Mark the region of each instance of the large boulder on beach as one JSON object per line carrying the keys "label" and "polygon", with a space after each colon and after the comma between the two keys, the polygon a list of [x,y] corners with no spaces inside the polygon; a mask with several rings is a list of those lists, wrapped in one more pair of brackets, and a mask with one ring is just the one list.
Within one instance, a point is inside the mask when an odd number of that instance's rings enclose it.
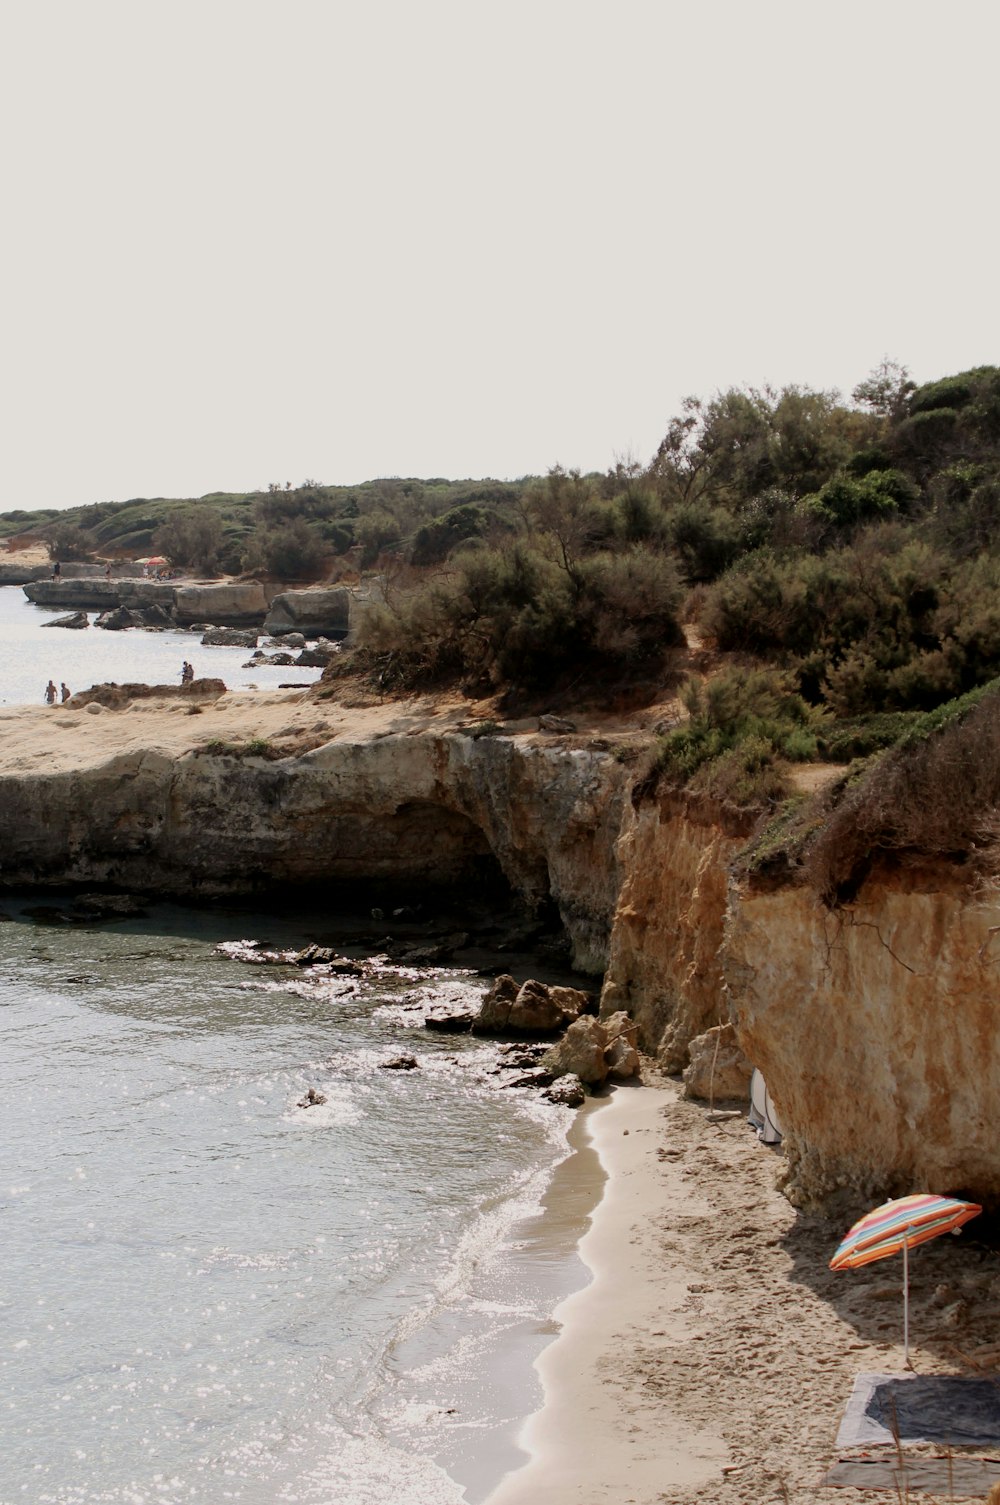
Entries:
{"label": "large boulder on beach", "polygon": [[306,589],[283,592],[275,596],[267,613],[264,625],[267,632],[275,636],[296,632],[312,638],[321,635],[340,640],[348,635],[351,613],[351,592],[344,587],[315,587]]}
{"label": "large boulder on beach", "polygon": [[622,1035],[610,1042],[605,1051],[605,1060],[609,1078],[613,1080],[628,1080],[640,1074],[641,1062],[637,1049]]}
{"label": "large boulder on beach", "polygon": [[585,1100],[586,1094],[584,1086],[578,1077],[572,1074],[567,1074],[560,1077],[541,1093],[542,1098],[554,1104],[571,1107],[579,1107]]}
{"label": "large boulder on beach", "polygon": [[566,1031],[565,1035],[545,1053],[542,1063],[557,1078],[572,1073],[588,1084],[604,1083],[608,1074],[605,1052],[609,1042],[603,1026],[597,1019],[588,1015],[575,1020]]}
{"label": "large boulder on beach", "polygon": [[295,661],[299,666],[324,668],[329,664],[339,651],[338,646],[332,643],[326,643],[325,647],[318,645],[313,648],[304,648],[299,654]]}
{"label": "large boulder on beach", "polygon": [[715,1027],[694,1038],[689,1044],[689,1063],[683,1072],[684,1096],[707,1101],[721,1099],[748,1099],[753,1066],[737,1045],[735,1029],[732,1023]]}

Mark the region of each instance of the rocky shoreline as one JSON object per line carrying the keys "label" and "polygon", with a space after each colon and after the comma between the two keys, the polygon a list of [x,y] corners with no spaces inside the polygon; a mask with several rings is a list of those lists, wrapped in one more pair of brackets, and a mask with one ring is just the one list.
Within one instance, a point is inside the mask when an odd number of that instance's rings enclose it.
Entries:
{"label": "rocky shoreline", "polygon": [[760,884],[733,865],[751,837],[747,820],[668,791],[641,798],[628,751],[637,729],[624,719],[585,717],[571,733],[530,720],[496,729],[482,710],[464,700],[337,701],[324,685],[306,694],[207,697],[196,706],[170,691],[90,709],[82,737],[80,710],[18,710],[0,715],[0,888],[112,890],[196,899],[243,893],[334,898],[339,885],[410,894],[442,889],[509,905],[562,940],[567,965],[601,980],[599,1020],[628,1015],[640,1050],[669,1072],[723,1059],[744,1081],[751,1062],[763,1071],[785,1129],[785,1192],[799,1205],[849,1213],[884,1195],[915,1189],[960,1190],[989,1205],[1000,1199],[1000,1157],[991,1128],[1000,1061],[990,1022],[1000,997],[996,950],[1000,911],[995,890],[975,888],[955,865],[873,866],[849,903],[830,910],[795,874]]}

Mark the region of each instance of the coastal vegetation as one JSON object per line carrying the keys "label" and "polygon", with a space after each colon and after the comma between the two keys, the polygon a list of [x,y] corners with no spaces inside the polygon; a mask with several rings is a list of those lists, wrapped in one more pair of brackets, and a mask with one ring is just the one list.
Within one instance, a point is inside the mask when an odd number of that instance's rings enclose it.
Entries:
{"label": "coastal vegetation", "polygon": [[355,486],[273,484],[249,494],[217,493],[192,501],[137,499],[47,513],[0,515],[0,538],[45,538],[55,558],[157,553],[193,572],[253,572],[277,581],[366,580],[374,589],[354,653],[342,655],[330,675],[360,677],[381,694],[446,686],[498,697],[498,703],[563,707],[575,701],[641,703],[673,685],[686,719],[661,738],[642,784],[667,779],[746,807],[772,804],[790,795],[795,764],[878,757],[913,735],[922,718],[991,683],[1000,671],[1000,367],[984,366],[917,385],[899,363],[886,360],[846,397],[800,386],[732,389],[685,400],[649,462],[621,460],[604,474],[554,467],[545,476],[506,481],[382,479]]}

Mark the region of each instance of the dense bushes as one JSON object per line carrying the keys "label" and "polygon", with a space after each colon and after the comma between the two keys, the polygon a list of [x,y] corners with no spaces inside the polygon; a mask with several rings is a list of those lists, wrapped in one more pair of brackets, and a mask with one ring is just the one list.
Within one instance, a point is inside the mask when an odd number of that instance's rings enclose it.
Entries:
{"label": "dense bushes", "polygon": [[744,560],[707,590],[701,612],[702,625],[723,650],[750,652],[776,661],[794,674],[800,691],[811,701],[826,704],[839,716],[856,716],[872,709],[928,709],[993,677],[1000,668],[1000,564],[991,557],[954,561],[930,544],[913,537],[897,524],[869,531],[849,546],[818,556],[779,556],[762,551]]}
{"label": "dense bushes", "polygon": [[633,547],[618,553],[599,551],[573,560],[571,569],[524,542],[501,548],[483,548],[457,556],[453,570],[371,612],[363,628],[362,649],[385,682],[405,684],[430,683],[457,677],[484,688],[513,685],[532,690],[550,687],[567,674],[632,674],[661,660],[666,649],[682,640],[677,616],[682,590],[671,559]]}
{"label": "dense bushes", "polygon": [[790,677],[769,669],[750,670],[733,667],[704,682],[690,678],[679,695],[689,714],[689,720],[663,739],[656,757],[654,773],[740,807],[753,807],[779,800],[788,792],[785,764],[815,759],[818,750],[817,737],[824,713],[808,705],[795,691]]}

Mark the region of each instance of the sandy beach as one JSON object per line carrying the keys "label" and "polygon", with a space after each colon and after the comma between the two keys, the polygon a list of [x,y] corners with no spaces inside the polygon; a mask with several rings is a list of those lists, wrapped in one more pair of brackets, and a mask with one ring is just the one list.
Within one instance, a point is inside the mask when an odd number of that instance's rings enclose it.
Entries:
{"label": "sandy beach", "polygon": [[[718,1111],[684,1099],[678,1083],[653,1076],[643,1088],[620,1088],[587,1121],[609,1180],[580,1248],[593,1281],[557,1308],[561,1333],[537,1361],[546,1402],[521,1435],[531,1461],[504,1480],[487,1505],[604,1505],[756,1505],[768,1501],[860,1501],[889,1496],[820,1486],[823,1475],[838,1458],[859,1455],[834,1444],[855,1375],[868,1371],[903,1372],[901,1262],[897,1259],[836,1275],[827,1263],[844,1229],[826,1220],[797,1213],[776,1188],[782,1152],[760,1144],[737,1104]],[[911,1360],[918,1373],[970,1372],[995,1328],[1000,1266],[993,1251],[969,1239],[949,1238],[924,1246],[911,1259]]]}

